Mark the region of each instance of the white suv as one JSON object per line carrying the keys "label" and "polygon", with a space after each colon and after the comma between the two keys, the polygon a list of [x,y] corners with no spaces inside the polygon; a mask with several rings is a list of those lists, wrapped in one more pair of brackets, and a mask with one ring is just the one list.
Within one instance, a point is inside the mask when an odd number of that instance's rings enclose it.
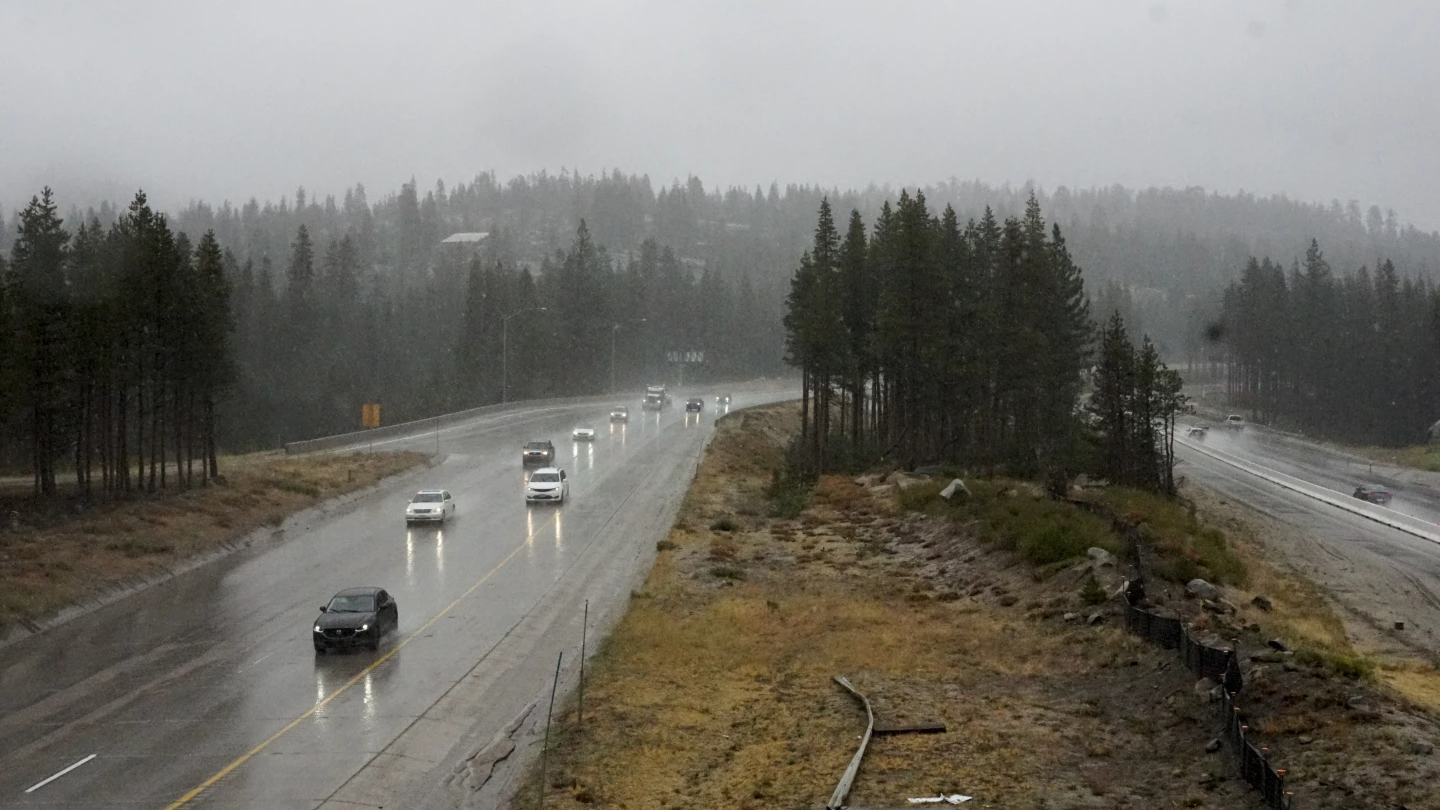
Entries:
{"label": "white suv", "polygon": [[545,467],[536,470],[531,474],[526,483],[525,498],[527,503],[563,503],[568,494],[568,482],[566,474],[563,469],[552,467]]}
{"label": "white suv", "polygon": [[454,499],[448,491],[438,490],[420,490],[407,505],[405,515],[407,525],[422,522],[433,522],[442,523],[455,514],[456,508]]}

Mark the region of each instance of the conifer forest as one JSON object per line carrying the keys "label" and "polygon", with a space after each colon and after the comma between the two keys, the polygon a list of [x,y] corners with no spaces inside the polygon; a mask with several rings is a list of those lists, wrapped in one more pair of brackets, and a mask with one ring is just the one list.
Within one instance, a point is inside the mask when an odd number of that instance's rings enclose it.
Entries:
{"label": "conifer forest", "polygon": [[[1392,211],[1190,190],[1036,189],[951,181],[913,189],[713,188],[694,178],[657,188],[643,174],[566,172],[420,188],[411,181],[373,201],[361,185],[321,199],[302,188],[276,202],[205,203],[159,212],[144,197],[80,210],[49,189],[0,216],[0,466],[50,494],[62,478],[90,494],[201,485],[218,473],[218,455],[358,429],[362,403],[381,402],[386,425],[506,400],[613,392],[620,403],[648,382],[678,382],[673,351],[706,352],[684,379],[698,383],[800,373],[805,385],[808,457],[819,468],[851,455],[880,453],[913,464],[949,458],[1037,473],[1093,467],[1106,457],[1080,426],[1105,423],[1090,396],[1106,355],[1107,325],[1118,314],[1135,366],[1221,370],[1253,416],[1351,439],[1387,443],[1415,442],[1435,418],[1438,235],[1399,225]],[[1132,459],[1122,476],[1164,490],[1163,465]]]}

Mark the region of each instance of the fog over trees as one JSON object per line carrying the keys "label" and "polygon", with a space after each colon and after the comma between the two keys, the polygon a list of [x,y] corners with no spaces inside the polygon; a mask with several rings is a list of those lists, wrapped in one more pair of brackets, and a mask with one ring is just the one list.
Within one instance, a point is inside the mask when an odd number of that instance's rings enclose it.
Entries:
{"label": "fog over trees", "polygon": [[1401,273],[1388,258],[1372,268],[1363,265],[1350,272],[1337,272],[1316,241],[1301,260],[1287,265],[1267,258],[1248,261],[1240,278],[1227,286],[1217,327],[1226,350],[1228,383],[1235,406],[1248,407],[1256,418],[1355,443],[1398,445],[1424,440],[1426,430],[1440,415],[1440,292],[1432,278]]}
{"label": "fog over trees", "polygon": [[[421,189],[412,182],[374,197],[358,184],[337,198],[298,191],[276,202],[194,203],[163,217],[139,197],[126,207],[63,210],[63,189],[42,203],[44,229],[30,209],[0,215],[0,243],[11,248],[0,288],[0,455],[9,469],[38,465],[43,489],[57,470],[93,465],[95,487],[124,486],[129,468],[118,459],[144,451],[145,485],[173,475],[159,457],[204,459],[214,451],[277,447],[283,441],[358,428],[361,403],[380,402],[387,424],[508,399],[606,392],[613,377],[620,392],[677,376],[667,352],[705,350],[706,363],[686,371],[697,382],[787,373],[783,315],[800,255],[814,248],[815,217],[822,200],[871,224],[902,216],[901,195],[883,186],[850,191],[802,185],[717,189],[693,177],[666,186],[618,170],[602,174],[540,173],[503,181],[485,172],[464,183]],[[1085,269],[1091,313],[1101,323],[1118,310],[1130,334],[1152,338],[1159,356],[1175,361],[1215,351],[1205,328],[1221,318],[1221,290],[1244,275],[1251,255],[1293,263],[1317,240],[1339,277],[1389,261],[1413,316],[1440,264],[1440,235],[1402,225],[1391,211],[1189,190],[1043,189],[951,181],[911,190],[904,200],[929,212],[950,210],[954,224],[1028,222],[1032,200],[1063,233],[1068,260]],[[163,284],[142,301],[131,243],[151,228],[165,259]],[[939,401],[968,391],[918,393],[900,372],[889,395]],[[1247,332],[1231,293],[1224,315],[1237,353]],[[853,223],[846,222],[836,256],[854,258]],[[910,339],[922,354],[887,348],[917,362],[930,347],[928,332]],[[954,420],[951,408],[916,411],[916,420]],[[453,233],[487,233],[478,243],[443,244]],[[1412,391],[1416,409],[1399,436],[1428,414]],[[1411,345],[1430,326],[1409,320]],[[855,391],[855,367],[834,382]],[[922,444],[905,450],[917,459],[935,448]],[[53,347],[42,324],[66,335]],[[191,289],[205,287],[204,308]],[[873,349],[854,345],[852,359]],[[53,305],[66,314],[41,317]]]}

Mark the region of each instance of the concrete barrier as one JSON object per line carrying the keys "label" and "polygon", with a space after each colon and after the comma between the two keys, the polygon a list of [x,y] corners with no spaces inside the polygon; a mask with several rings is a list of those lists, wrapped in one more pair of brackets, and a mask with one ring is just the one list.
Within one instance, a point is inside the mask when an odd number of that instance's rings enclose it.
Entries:
{"label": "concrete barrier", "polygon": [[[489,405],[398,424],[285,443],[283,447],[287,455],[363,448],[372,444],[425,435],[483,416],[536,411],[593,405],[626,405],[638,410],[644,393],[637,390],[603,395],[524,400]],[[787,381],[765,379],[733,384],[714,383],[671,393],[676,407],[683,407],[682,396],[702,393],[708,396],[718,391],[753,391],[773,387]]]}
{"label": "concrete barrier", "polygon": [[1278,471],[1178,437],[1175,441],[1185,447],[1284,488],[1351,513],[1440,545],[1440,532],[1428,522],[1318,486]]}

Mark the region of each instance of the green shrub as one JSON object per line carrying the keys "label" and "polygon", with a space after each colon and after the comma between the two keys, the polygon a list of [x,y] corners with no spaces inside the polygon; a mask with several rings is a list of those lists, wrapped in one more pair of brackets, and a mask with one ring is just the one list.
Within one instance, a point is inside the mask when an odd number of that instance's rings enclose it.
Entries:
{"label": "green shrub", "polygon": [[1121,542],[1112,534],[1108,523],[1065,502],[1035,497],[1030,492],[1020,491],[1008,481],[966,480],[971,497],[951,505],[937,496],[949,481],[933,481],[914,485],[900,494],[901,503],[909,508],[946,516],[955,524],[979,529],[982,539],[1002,549],[1014,551],[1029,563],[1045,569],[1082,557],[1090,547],[1100,547],[1118,554]]}
{"label": "green shrub", "polygon": [[725,565],[723,566],[717,566],[710,569],[711,575],[718,578],[732,580],[743,580],[747,577],[744,569],[733,565]]}
{"label": "green shrub", "polygon": [[656,547],[657,551],[661,552],[673,550],[678,547],[676,543],[668,539],[663,539],[657,542]]}
{"label": "green shrub", "polygon": [[722,516],[710,524],[710,530],[720,532],[734,532],[738,527],[734,519],[729,516]]}
{"label": "green shrub", "polygon": [[1339,655],[1333,655],[1330,660],[1329,664],[1332,671],[1341,676],[1355,680],[1368,680],[1372,678],[1376,667],[1373,661],[1359,656]]}
{"label": "green shrub", "polygon": [[909,511],[930,512],[946,508],[950,506],[938,494],[948,485],[949,481],[924,481],[901,489],[898,494],[898,498],[901,508]]}
{"label": "green shrub", "polygon": [[1297,662],[1314,667],[1322,667],[1335,675],[1353,680],[1369,680],[1373,678],[1376,667],[1375,662],[1362,656],[1333,653],[1326,650],[1309,647],[1303,647],[1296,650],[1294,657]]}
{"label": "green shrub", "polygon": [[807,506],[816,479],[804,465],[787,463],[786,467],[772,471],[772,480],[765,493],[770,500],[770,512],[773,517],[782,518],[792,518],[798,516]]}
{"label": "green shrub", "polygon": [[1108,595],[1095,578],[1091,575],[1086,581],[1079,594],[1081,601],[1087,605],[1097,605],[1103,603],[1108,600]]}
{"label": "green shrub", "polygon": [[1157,563],[1155,572],[1161,579],[1177,583],[1187,583],[1196,578],[1204,578],[1204,573],[1199,564],[1187,557],[1181,556],[1162,556],[1161,560]]}
{"label": "green shrub", "polygon": [[1038,531],[1022,537],[1018,540],[1017,550],[1024,559],[1032,564],[1041,566],[1083,556],[1090,545],[1089,539],[1075,526],[1065,522],[1052,522]]}
{"label": "green shrub", "polygon": [[1244,562],[1231,547],[1229,540],[1220,529],[1203,524],[1178,500],[1127,488],[1109,487],[1099,495],[1100,502],[1138,524],[1148,544],[1160,558],[1155,573],[1164,579],[1183,583],[1195,578],[1202,578],[1215,584],[1245,585],[1248,575]]}

